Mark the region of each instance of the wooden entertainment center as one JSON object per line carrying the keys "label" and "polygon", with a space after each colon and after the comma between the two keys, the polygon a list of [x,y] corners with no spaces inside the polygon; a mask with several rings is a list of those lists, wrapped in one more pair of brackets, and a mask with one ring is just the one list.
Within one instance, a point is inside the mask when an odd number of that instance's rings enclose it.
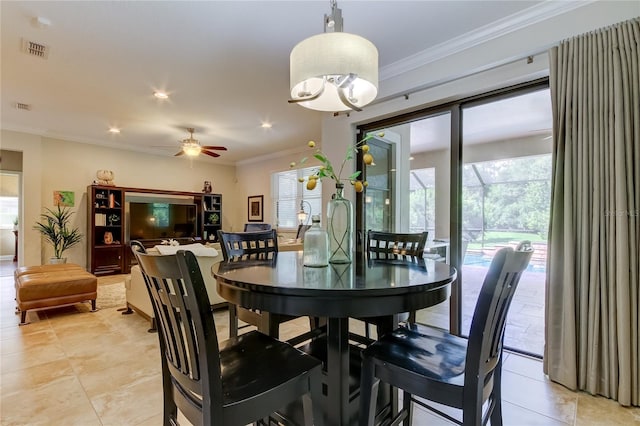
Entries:
{"label": "wooden entertainment center", "polygon": [[[187,192],[111,186],[89,185],[87,189],[88,210],[87,229],[88,264],[91,272],[96,275],[105,275],[129,273],[131,266],[135,261],[128,244],[133,233],[129,208],[132,200],[137,201],[144,200],[146,204],[158,207],[149,216],[142,219],[138,218],[137,223],[151,222],[148,229],[158,229],[160,234],[151,236],[137,231],[135,238],[140,240],[147,247],[159,244],[164,240],[175,239],[182,244],[198,241],[217,242],[217,230],[221,229],[222,217],[222,194]],[[187,206],[181,214],[189,216],[189,220],[183,220],[184,223],[172,223],[170,210],[171,206]]]}

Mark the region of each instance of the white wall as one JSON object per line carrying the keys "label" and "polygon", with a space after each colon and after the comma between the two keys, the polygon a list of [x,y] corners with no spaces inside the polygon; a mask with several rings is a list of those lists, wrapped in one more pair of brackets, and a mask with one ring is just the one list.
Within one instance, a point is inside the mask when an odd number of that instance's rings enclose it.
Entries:
{"label": "white wall", "polygon": [[[3,149],[23,152],[23,159],[22,218],[19,224],[19,265],[33,265],[41,263],[41,243],[39,234],[32,229],[32,224],[39,220],[39,216],[41,212],[41,195],[42,187],[41,170],[43,154],[41,137],[34,135],[3,130],[0,134],[0,139]],[[30,242],[25,245],[25,241]]]}
{"label": "white wall", "polygon": [[[196,192],[201,192],[205,180],[212,181],[213,191],[223,195],[223,229],[229,229],[238,226],[240,199],[237,195],[235,179],[235,166],[216,165],[210,162],[138,153],[2,130],[2,148],[23,152],[23,179],[24,183],[23,200],[23,219],[21,223],[21,242],[23,255],[19,259],[19,265],[32,265],[46,263],[52,251],[48,245],[43,247],[40,235],[32,229],[44,207],[53,207],[53,190],[73,191],[75,195],[74,223],[85,235],[87,226],[87,186],[93,182],[97,169],[108,169],[114,172],[116,186]],[[86,267],[87,259],[86,242],[65,252],[69,262],[77,263]]]}

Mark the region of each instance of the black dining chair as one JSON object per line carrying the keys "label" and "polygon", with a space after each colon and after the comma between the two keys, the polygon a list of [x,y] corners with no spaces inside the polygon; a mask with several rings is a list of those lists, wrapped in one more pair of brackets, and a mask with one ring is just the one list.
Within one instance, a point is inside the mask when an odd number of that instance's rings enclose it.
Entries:
{"label": "black dining chair", "polygon": [[422,258],[424,255],[424,251],[428,236],[428,232],[410,233],[395,233],[369,230],[367,234],[366,251],[368,259],[401,259],[404,257],[415,257]]}
{"label": "black dining chair", "polygon": [[[402,420],[406,426],[412,424],[413,402],[428,409],[453,422],[466,426],[484,425],[490,420],[492,426],[502,425],[501,401],[501,368],[503,339],[507,312],[522,273],[527,267],[533,252],[529,242],[523,242],[515,249],[508,247],[500,249],[494,256],[480,292],[472,320],[469,340],[448,333],[440,329],[424,326],[413,328],[399,328],[385,335],[362,352],[362,363],[360,411],[360,425],[373,425],[376,411],[375,401],[380,380],[403,391],[403,408],[392,421],[397,424]],[[462,410],[462,421],[451,416],[415,397]],[[487,408],[483,414],[483,404],[488,401]]]}
{"label": "black dining chair", "polygon": [[321,383],[321,362],[288,344],[255,331],[219,343],[207,291],[196,257],[192,252],[180,250],[174,255],[155,255],[136,253],[153,306],[157,322],[162,364],[164,403],[164,426],[177,425],[177,409],[194,425],[242,425],[267,419],[280,419],[282,414],[274,412],[301,398],[306,425],[321,424],[323,420],[319,400],[322,396]]}
{"label": "black dining chair", "polygon": [[[218,235],[223,255],[225,260],[241,261],[259,258],[264,259],[273,258],[278,252],[277,232],[273,229],[267,231],[245,232],[227,232],[219,230]],[[237,337],[239,328],[254,326],[264,333],[275,338],[279,338],[279,325],[284,322],[289,321],[298,317],[272,313],[244,308],[229,302],[228,306],[229,316],[229,337]],[[248,325],[239,327],[239,319]]]}
{"label": "black dining chair", "polygon": [[[381,260],[404,261],[414,262],[424,257],[424,251],[428,236],[428,232],[410,233],[396,233],[368,230],[366,244],[366,254],[368,260]],[[365,321],[365,337],[370,339],[369,325],[377,325],[378,321],[376,318],[368,318],[363,320]],[[415,323],[416,317],[416,312],[412,311],[405,315],[404,320],[409,324]]]}
{"label": "black dining chair", "polygon": [[265,223],[245,223],[244,226],[244,232],[249,232],[264,231],[271,230],[272,228],[271,224]]}

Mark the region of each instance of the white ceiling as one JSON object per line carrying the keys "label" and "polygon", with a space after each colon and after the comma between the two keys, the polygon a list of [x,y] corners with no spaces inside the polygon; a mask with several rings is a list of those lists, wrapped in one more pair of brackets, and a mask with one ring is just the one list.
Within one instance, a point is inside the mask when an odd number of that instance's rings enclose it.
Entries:
{"label": "white ceiling", "polygon": [[[287,103],[289,88],[289,53],[294,45],[305,38],[323,31],[323,15],[330,11],[329,0],[319,1],[168,1],[158,2],[136,1],[4,1],[0,2],[1,23],[1,124],[3,129],[22,131],[50,137],[172,156],[178,149],[178,141],[189,136],[184,128],[195,127],[197,139],[204,145],[223,145],[229,148],[220,158],[201,157],[203,161],[225,164],[299,146],[301,141],[320,138],[320,113]],[[343,1],[337,3],[343,12],[344,30],[368,38],[378,47],[381,76],[393,64],[395,69],[405,58],[412,57],[463,35],[469,36],[515,14],[529,13],[546,2],[536,1]],[[21,52],[22,38],[50,46],[49,59],[36,58]],[[168,101],[158,101],[152,95],[155,89],[164,89],[172,95]],[[32,22],[37,16],[48,20],[51,26],[40,28]],[[31,104],[31,112],[15,109],[16,102]],[[110,126],[122,128],[121,134],[113,135],[107,131]],[[273,123],[272,129],[260,128],[262,121]]]}

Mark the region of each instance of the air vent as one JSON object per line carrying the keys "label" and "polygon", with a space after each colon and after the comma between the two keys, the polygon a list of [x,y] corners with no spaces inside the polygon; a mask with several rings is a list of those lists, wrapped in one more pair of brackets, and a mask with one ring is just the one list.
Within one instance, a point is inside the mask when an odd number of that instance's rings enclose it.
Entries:
{"label": "air vent", "polygon": [[22,51],[27,54],[45,59],[49,58],[48,57],[49,51],[49,47],[45,45],[31,41],[23,39],[22,42]]}
{"label": "air vent", "polygon": [[19,102],[15,104],[15,108],[18,110],[30,111],[31,109],[31,105],[23,103],[19,103]]}

